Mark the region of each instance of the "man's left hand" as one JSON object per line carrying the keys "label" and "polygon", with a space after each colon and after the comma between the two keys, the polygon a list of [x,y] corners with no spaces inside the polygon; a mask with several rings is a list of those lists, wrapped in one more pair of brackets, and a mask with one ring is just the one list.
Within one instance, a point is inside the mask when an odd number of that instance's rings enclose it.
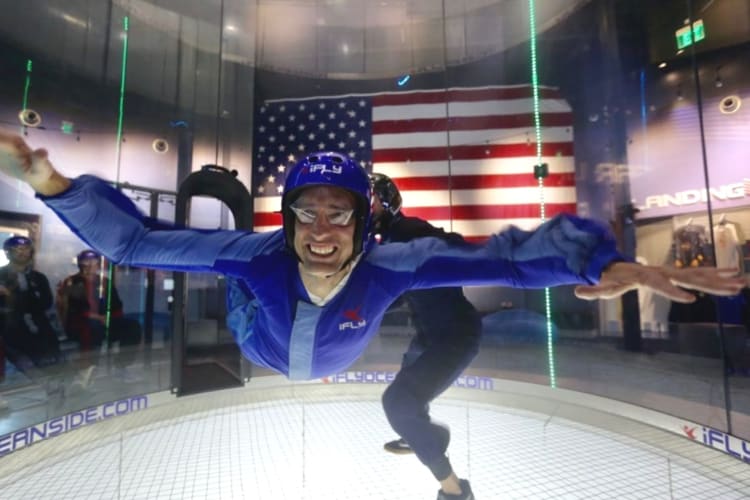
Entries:
{"label": "man's left hand", "polygon": [[737,277],[737,269],[719,269],[712,267],[690,268],[680,269],[665,267],[651,266],[622,262],[617,262],[610,265],[602,274],[598,285],[576,287],[575,292],[576,296],[585,300],[608,299],[618,297],[629,291],[642,287],[651,289],[656,293],[676,302],[690,303],[696,300],[695,295],[678,287],[716,295],[727,296],[737,295],[743,287],[748,286],[748,281],[743,277]]}

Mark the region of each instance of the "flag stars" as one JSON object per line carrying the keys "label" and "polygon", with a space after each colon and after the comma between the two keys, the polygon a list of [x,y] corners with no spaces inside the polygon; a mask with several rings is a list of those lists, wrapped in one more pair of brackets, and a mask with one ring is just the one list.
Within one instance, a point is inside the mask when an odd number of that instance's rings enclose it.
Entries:
{"label": "flag stars", "polygon": [[277,188],[277,192],[278,194],[282,194],[284,189],[284,186],[282,185],[278,185]]}
{"label": "flag stars", "polygon": [[277,189],[281,194],[287,170],[300,158],[317,151],[336,150],[363,168],[368,168],[373,164],[367,161],[372,145],[367,132],[372,125],[369,110],[370,103],[368,99],[352,98],[322,100],[277,102],[270,104],[261,104],[265,109],[265,114],[259,117],[255,129],[258,136],[255,151],[258,157],[254,159],[255,164],[256,182],[254,186],[256,196],[277,196]]}

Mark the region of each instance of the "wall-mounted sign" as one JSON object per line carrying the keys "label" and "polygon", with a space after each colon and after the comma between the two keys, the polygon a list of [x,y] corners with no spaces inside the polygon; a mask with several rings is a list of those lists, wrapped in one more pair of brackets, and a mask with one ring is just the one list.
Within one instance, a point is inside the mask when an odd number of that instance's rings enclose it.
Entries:
{"label": "wall-mounted sign", "polygon": [[676,30],[675,34],[678,50],[681,50],[689,46],[694,43],[704,39],[705,37],[705,28],[702,20],[695,20],[692,25],[692,33],[689,25]]}

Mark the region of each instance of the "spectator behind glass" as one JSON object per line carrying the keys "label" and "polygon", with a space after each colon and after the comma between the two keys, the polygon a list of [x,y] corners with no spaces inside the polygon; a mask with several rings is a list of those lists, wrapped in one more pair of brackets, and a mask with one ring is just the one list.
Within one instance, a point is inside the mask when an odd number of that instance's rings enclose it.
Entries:
{"label": "spectator behind glass", "polygon": [[141,325],[136,321],[123,317],[123,305],[116,288],[103,273],[102,256],[93,250],[84,250],[77,255],[77,263],[79,272],[65,278],[59,285],[57,295],[57,309],[67,337],[78,343],[82,352],[91,353],[89,357],[95,365],[97,358],[96,352],[100,349],[106,338],[109,349],[114,342],[119,342],[120,352],[115,358],[115,377],[130,383],[140,380],[136,373],[126,368],[134,362],[138,346],[141,341]]}
{"label": "spectator behind glass", "polygon": [[[6,357],[20,371],[44,386],[48,394],[51,390],[51,382],[42,370],[60,363],[62,359],[57,333],[52,326],[49,315],[52,311],[53,297],[47,277],[43,273],[33,270],[34,244],[29,238],[22,236],[14,236],[4,240],[3,249],[9,262],[6,266],[0,268],[0,380],[4,379],[6,368]],[[0,400],[0,408],[8,406]]]}

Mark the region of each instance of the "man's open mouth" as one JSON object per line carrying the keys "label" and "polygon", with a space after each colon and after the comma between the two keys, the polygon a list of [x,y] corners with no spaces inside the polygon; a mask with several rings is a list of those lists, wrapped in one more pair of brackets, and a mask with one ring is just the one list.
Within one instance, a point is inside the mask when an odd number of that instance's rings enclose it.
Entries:
{"label": "man's open mouth", "polygon": [[336,247],[332,245],[314,245],[308,244],[307,246],[310,252],[315,255],[324,257],[332,255],[335,251]]}

